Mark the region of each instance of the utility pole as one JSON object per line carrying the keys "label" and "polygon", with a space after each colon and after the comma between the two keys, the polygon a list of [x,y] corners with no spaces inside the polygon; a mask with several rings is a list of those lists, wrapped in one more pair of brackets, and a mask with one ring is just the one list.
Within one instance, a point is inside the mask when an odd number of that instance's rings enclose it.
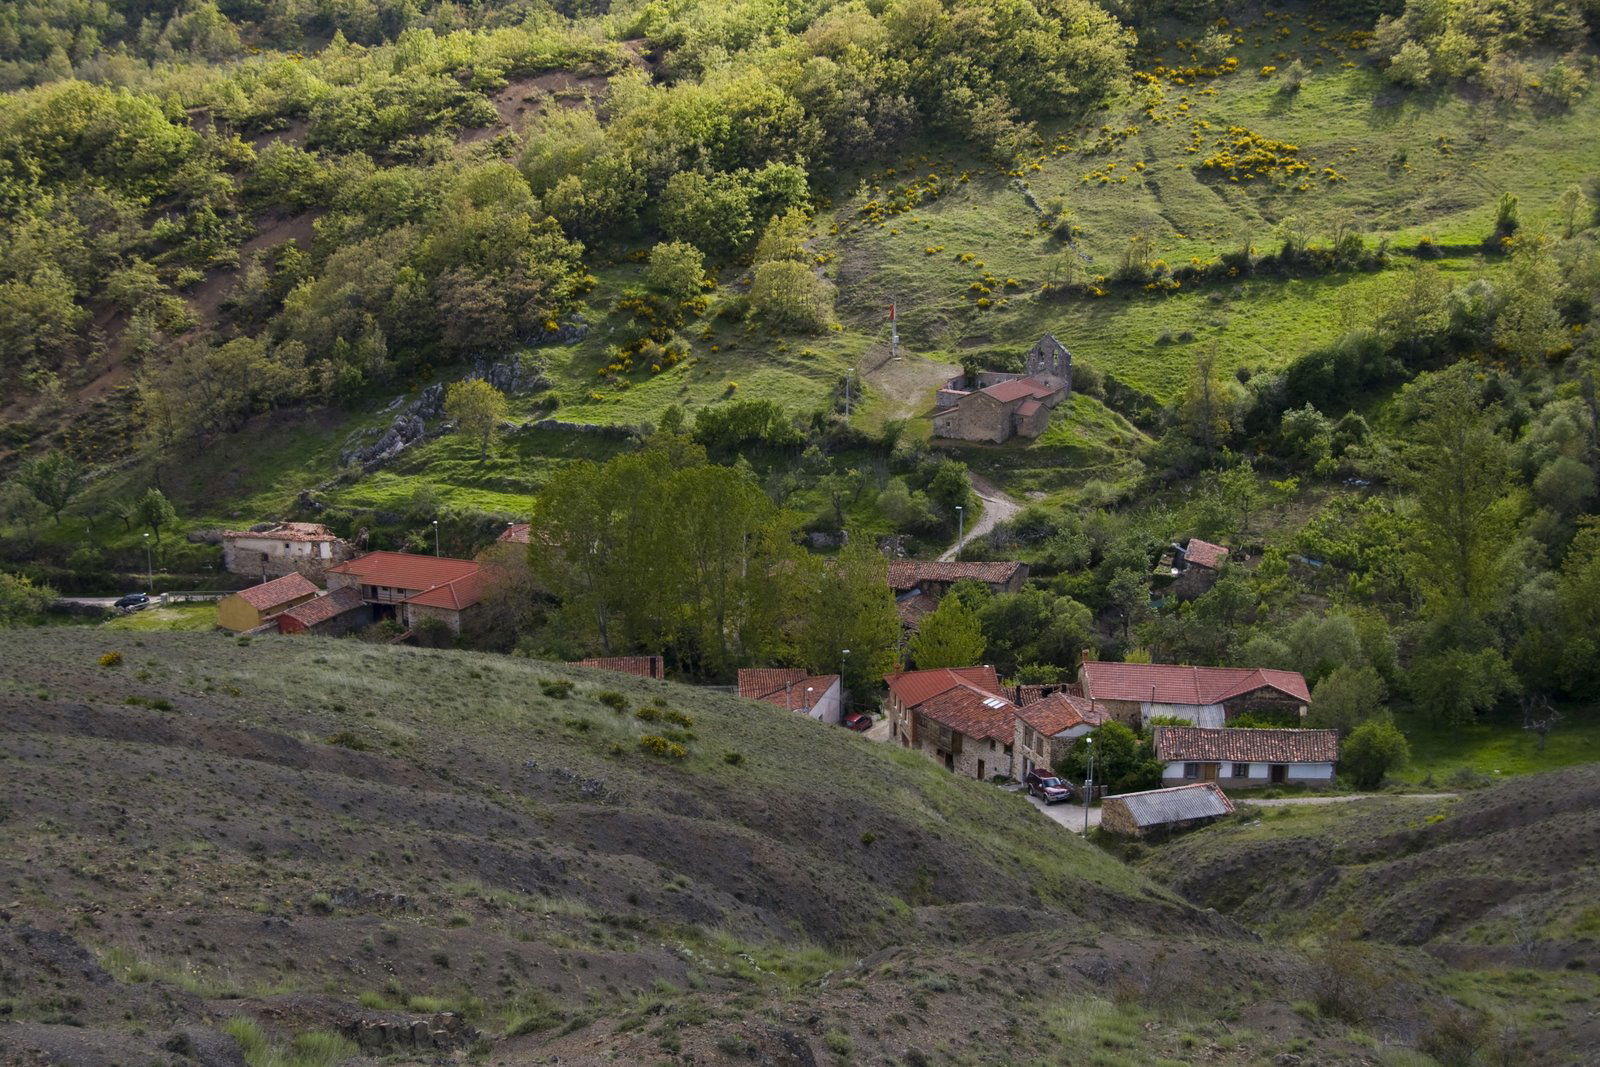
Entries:
{"label": "utility pole", "polygon": [[1087,749],[1088,755],[1086,777],[1084,788],[1084,832],[1086,835],[1089,827],[1089,816],[1090,802],[1093,791],[1094,758],[1093,741],[1093,736],[1086,738]]}
{"label": "utility pole", "polygon": [[144,533],[143,538],[147,556],[147,590],[153,595],[153,564],[152,559],[149,533]]}

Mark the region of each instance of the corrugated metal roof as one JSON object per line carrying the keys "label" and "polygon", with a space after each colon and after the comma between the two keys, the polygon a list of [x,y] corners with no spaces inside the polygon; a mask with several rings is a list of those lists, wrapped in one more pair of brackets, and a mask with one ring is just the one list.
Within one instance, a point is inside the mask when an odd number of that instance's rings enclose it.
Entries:
{"label": "corrugated metal roof", "polygon": [[1105,803],[1117,802],[1123,804],[1137,826],[1141,828],[1202,818],[1211,818],[1229,814],[1235,809],[1222,790],[1213,783],[1198,783],[1106,798]]}

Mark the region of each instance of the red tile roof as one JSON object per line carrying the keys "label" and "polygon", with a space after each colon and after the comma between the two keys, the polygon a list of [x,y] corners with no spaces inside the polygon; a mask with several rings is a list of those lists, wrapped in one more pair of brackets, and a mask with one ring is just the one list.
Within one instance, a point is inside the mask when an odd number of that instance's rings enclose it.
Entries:
{"label": "red tile roof", "polygon": [[362,584],[382,586],[421,592],[476,574],[479,566],[475,561],[388,551],[375,551],[327,569],[328,574],[348,574],[358,577]]}
{"label": "red tile roof", "polygon": [[1015,715],[1046,736],[1052,736],[1082,725],[1099,726],[1105,721],[1107,715],[1085,698],[1065,692],[1057,692],[1038,701],[1021,707]]}
{"label": "red tile roof", "polygon": [[969,562],[900,560],[888,563],[888,581],[891,589],[906,590],[914,588],[923,581],[952,582],[968,578],[988,584],[1003,584],[1010,581],[1023,564],[1015,561],[999,562]]}
{"label": "red tile roof", "polygon": [[1077,695],[1081,695],[1074,683],[1048,683],[1046,684],[1020,684],[1010,687],[1006,694],[1022,707],[1036,703],[1059,691],[1064,691]]}
{"label": "red tile roof", "polygon": [[482,599],[482,575],[479,570],[451,581],[446,582],[407,598],[406,604],[460,611],[472,607]]}
{"label": "red tile roof", "polygon": [[960,684],[916,706],[916,713],[972,738],[1011,741],[1015,735],[1013,721],[1017,709],[1013,703],[991,691],[968,684]]}
{"label": "red tile roof", "polygon": [[804,680],[809,674],[804,668],[740,668],[737,673],[738,692],[740,696],[749,699],[761,699],[775,692],[781,695],[785,688]]}
{"label": "red tile roof", "polygon": [[530,542],[531,523],[518,523],[509,525],[498,537],[496,541],[511,543],[526,544]]}
{"label": "red tile roof", "polygon": [[1225,761],[1279,763],[1329,763],[1337,761],[1338,739],[1335,730],[1300,729],[1209,728],[1157,726],[1153,728],[1153,745],[1157,758],[1164,762],[1195,761]]}
{"label": "red tile roof", "polygon": [[1138,664],[1092,661],[1083,663],[1080,674],[1085,695],[1095,700],[1118,700],[1193,705],[1211,705],[1264,688],[1272,688],[1302,702],[1310,703],[1310,694],[1303,676],[1297,672],[1256,668],[1218,668],[1162,664]]}
{"label": "red tile roof", "polygon": [[1006,403],[1026,398],[1044,398],[1052,395],[1059,390],[1032,377],[1010,380],[992,385],[980,391],[996,399]]}
{"label": "red tile roof", "polygon": [[295,600],[318,594],[321,590],[300,573],[296,572],[240,591],[235,594],[260,613],[269,613]]}
{"label": "red tile roof", "polygon": [[922,619],[936,609],[939,600],[930,594],[918,593],[897,600],[896,608],[903,625],[914,629],[919,626]]}
{"label": "red tile roof", "polygon": [[914,707],[940,694],[959,686],[971,684],[993,693],[1001,691],[994,666],[984,665],[957,669],[942,668],[933,670],[903,672],[886,675],[885,679],[890,689],[906,707]]}
{"label": "red tile roof", "polygon": [[[796,710],[812,706],[839,682],[839,675],[810,676],[804,670],[772,669],[741,669],[738,673],[740,695],[746,698],[765,702],[781,708]],[[812,705],[807,704],[807,688],[811,690]]]}
{"label": "red tile roof", "polygon": [[661,656],[626,656],[624,657],[606,657],[594,658],[577,661],[578,666],[596,668],[648,678],[657,679],[664,679],[664,664]]}
{"label": "red tile roof", "polygon": [[1039,401],[1029,399],[1018,405],[1017,413],[1024,417],[1030,417],[1039,411],[1042,406]]}
{"label": "red tile roof", "polygon": [[364,604],[359,590],[354,587],[342,587],[324,595],[289,608],[278,617],[280,630],[286,632],[297,628],[292,624],[298,624],[298,628],[306,629],[345,613],[361,608]]}
{"label": "red tile roof", "polygon": [[1229,552],[1227,547],[1204,541],[1197,538],[1191,538],[1184,550],[1185,560],[1191,564],[1212,569],[1220,568]]}
{"label": "red tile roof", "polygon": [[238,531],[228,530],[223,533],[224,539],[250,538],[286,541],[304,541],[317,542],[338,540],[337,536],[330,531],[325,525],[312,523],[288,522],[278,524],[269,529],[260,531]]}

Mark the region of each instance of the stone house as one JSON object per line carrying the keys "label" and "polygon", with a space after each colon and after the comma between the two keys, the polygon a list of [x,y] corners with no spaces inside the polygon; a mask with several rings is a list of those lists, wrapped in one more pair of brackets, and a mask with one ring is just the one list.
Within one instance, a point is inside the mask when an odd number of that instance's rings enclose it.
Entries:
{"label": "stone house", "polygon": [[377,550],[327,569],[329,592],[342,588],[355,588],[371,610],[373,622],[393,617],[409,630],[429,619],[440,619],[452,633],[459,634],[481,600],[482,584],[479,566],[475,561]]}
{"label": "stone house", "polygon": [[977,667],[904,672],[884,676],[888,686],[892,736],[904,747],[919,750],[953,772],[981,780],[997,775],[1011,776],[1016,705],[1002,695],[993,666]]}
{"label": "stone house", "polygon": [[1327,787],[1333,784],[1339,739],[1335,730],[1305,729],[1205,728],[1155,726],[1152,741],[1156,757],[1164,765],[1163,783],[1171,785],[1193,782],[1215,782],[1231,789],[1283,784]]}
{"label": "stone house", "polygon": [[1153,833],[1165,834],[1205,824],[1232,813],[1233,805],[1221,789],[1211,783],[1198,783],[1106,797],[1102,802],[1101,827],[1106,831],[1124,836],[1137,837]]}
{"label": "stone house", "polygon": [[1015,776],[1020,781],[1031,771],[1041,768],[1054,769],[1066,758],[1076,740],[1089,733],[1105,721],[1105,715],[1082,696],[1063,690],[1057,691],[1019,707],[1015,713],[1013,746]]}
{"label": "stone house", "polygon": [[1046,430],[1052,410],[1071,395],[1072,354],[1048,333],[1026,354],[1024,374],[995,371],[979,371],[972,389],[965,374],[952,379],[937,392],[933,420],[935,437],[1002,443],[1015,436],[1032,439]]}
{"label": "stone house", "polygon": [[660,656],[646,655],[640,656],[601,657],[576,661],[578,666],[600,669],[651,679],[664,679],[664,659]]}
{"label": "stone house", "polygon": [[1180,600],[1192,600],[1202,595],[1214,585],[1229,554],[1229,548],[1191,537],[1186,543],[1172,545],[1158,565],[1155,577],[1158,583],[1164,583],[1166,591]]}
{"label": "stone house", "polygon": [[837,675],[811,676],[805,669],[769,668],[745,668],[739,670],[737,676],[739,695],[744,698],[767,703],[779,708],[807,715],[825,723],[838,724],[843,716],[841,678]]}
{"label": "stone house", "polygon": [[247,531],[226,530],[222,533],[224,568],[231,573],[267,579],[298,572],[314,581],[322,579],[327,568],[350,559],[353,553],[352,547],[321,524],[296,522],[258,524]]}
{"label": "stone house", "polygon": [[248,631],[264,625],[277,615],[293,606],[316,597],[321,591],[308,579],[297,571],[226,596],[217,602],[217,624],[220,628],[236,632]]}
{"label": "stone house", "polygon": [[888,563],[888,582],[894,594],[903,625],[914,630],[925,615],[931,612],[956,581],[968,579],[982,583],[995,593],[1015,592],[1021,589],[1029,573],[1027,565],[1019,562],[972,562],[897,560]]}
{"label": "stone house", "polygon": [[1202,727],[1222,727],[1231,719],[1247,712],[1278,713],[1303,721],[1311,700],[1304,677],[1297,672],[1256,668],[1219,668],[1164,664],[1144,664],[1085,661],[1079,667],[1078,686],[1080,693],[1108,716],[1137,728],[1149,723],[1153,716],[1179,717]]}
{"label": "stone house", "polygon": [[371,624],[373,612],[362,598],[357,587],[346,586],[296,605],[279,615],[276,620],[279,632],[283,634],[311,633],[317,636],[338,636]]}

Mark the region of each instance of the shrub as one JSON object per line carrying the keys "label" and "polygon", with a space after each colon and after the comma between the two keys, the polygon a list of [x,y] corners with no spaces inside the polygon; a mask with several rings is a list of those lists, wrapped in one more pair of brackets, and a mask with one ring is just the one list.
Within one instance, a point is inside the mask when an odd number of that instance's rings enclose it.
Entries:
{"label": "shrub", "polygon": [[325,742],[330,745],[341,747],[355,751],[364,751],[369,750],[371,746],[357,735],[346,729],[335,733],[328,737]]}
{"label": "shrub", "polygon": [[555,699],[567,699],[573,690],[573,683],[567,680],[559,679],[541,678],[538,683],[541,692],[546,696]]}
{"label": "shrub", "polygon": [[1376,789],[1391,769],[1404,763],[1410,757],[1409,746],[1404,736],[1392,723],[1385,721],[1369,721],[1355,728],[1343,744],[1339,762],[1340,769],[1361,789]]}
{"label": "shrub", "polygon": [[724,763],[733,766],[741,765],[744,761],[744,757],[742,753],[729,751],[724,753],[723,759]]}
{"label": "shrub", "polygon": [[635,717],[640,720],[646,722],[654,722],[659,721],[662,717],[662,710],[652,706],[638,709],[635,713]]}
{"label": "shrub", "polygon": [[610,708],[619,713],[625,713],[627,709],[627,699],[625,695],[616,691],[607,690],[596,693],[595,698],[598,702]]}
{"label": "shrub", "polygon": [[111,668],[120,666],[124,660],[121,651],[110,651],[101,655],[98,661],[100,666],[104,668]]}
{"label": "shrub", "polygon": [[694,722],[693,718],[687,714],[680,711],[672,710],[668,710],[662,713],[662,718],[676,725],[687,728],[693,726]]}
{"label": "shrub", "polygon": [[686,758],[688,753],[686,748],[681,744],[656,735],[644,735],[639,738],[640,747],[650,754],[659,758],[681,760]]}

